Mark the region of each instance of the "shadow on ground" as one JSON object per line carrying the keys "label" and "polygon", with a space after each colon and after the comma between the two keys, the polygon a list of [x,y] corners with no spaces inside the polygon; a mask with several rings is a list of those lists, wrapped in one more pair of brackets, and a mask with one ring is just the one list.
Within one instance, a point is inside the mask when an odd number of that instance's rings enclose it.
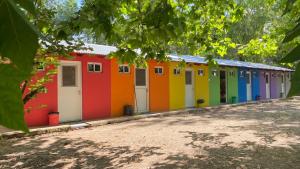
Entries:
{"label": "shadow on ground", "polygon": [[127,146],[120,146],[114,147],[110,146],[105,143],[97,143],[87,140],[75,140],[64,138],[54,138],[48,145],[49,139],[30,140],[30,142],[22,143],[22,141],[13,141],[9,146],[3,147],[0,142],[1,151],[0,152],[0,168],[30,168],[34,169],[41,168],[61,168],[65,167],[70,168],[118,168],[123,167],[131,163],[137,163],[142,161],[142,158],[154,155],[160,155],[161,153],[155,152],[161,148],[157,147],[143,147],[138,150],[132,150]]}

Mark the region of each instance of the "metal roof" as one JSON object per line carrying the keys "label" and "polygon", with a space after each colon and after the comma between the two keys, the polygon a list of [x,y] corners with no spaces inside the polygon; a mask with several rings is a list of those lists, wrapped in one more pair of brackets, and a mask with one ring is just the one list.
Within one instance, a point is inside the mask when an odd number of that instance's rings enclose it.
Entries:
{"label": "metal roof", "polygon": [[[216,59],[215,59],[219,65],[225,66],[240,67],[258,69],[272,70],[287,71],[293,71],[293,70],[285,68],[258,63],[246,62],[234,60]],[[75,51],[76,53],[95,54],[104,55],[108,55],[109,53],[117,51],[117,48],[113,46],[104,45],[92,44],[85,44],[85,46],[84,47],[92,49],[90,50],[79,50]],[[174,55],[168,55],[168,57],[173,61],[180,61],[184,60],[186,62],[190,63],[194,63],[207,64],[207,62],[205,58],[204,57],[187,55]]]}
{"label": "metal roof", "polygon": [[[234,60],[216,59],[215,59],[218,64],[222,66],[242,67],[246,68],[259,69],[271,70],[286,71],[293,71],[293,70],[281,67],[273,66],[260,63],[245,62],[241,61]],[[205,58],[204,57],[187,55],[172,55],[174,54],[168,56],[173,61],[180,61],[184,60],[186,62],[190,63],[194,63],[207,64],[207,62]]]}

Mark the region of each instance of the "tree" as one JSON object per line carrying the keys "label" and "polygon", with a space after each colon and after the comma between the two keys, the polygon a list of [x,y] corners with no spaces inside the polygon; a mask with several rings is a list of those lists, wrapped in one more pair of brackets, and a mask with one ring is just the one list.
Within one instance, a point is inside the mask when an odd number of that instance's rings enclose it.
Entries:
{"label": "tree", "polygon": [[[50,80],[49,76],[55,72],[49,71],[41,78],[31,83],[30,80],[36,71],[35,63],[49,64],[49,63],[53,64],[56,60],[51,57],[68,56],[70,52],[81,46],[81,42],[77,43],[73,42],[73,36],[69,34],[71,31],[64,22],[58,22],[54,19],[55,15],[55,11],[51,8],[47,8],[47,2],[38,0],[34,3],[30,0],[2,0],[0,3],[0,20],[2,24],[0,26],[0,83],[0,124],[13,129],[28,131],[27,127],[24,121],[24,114],[23,105],[29,100],[37,94],[46,90],[43,86],[46,83]],[[25,88],[29,88],[29,92],[24,94]],[[63,39],[67,45],[62,44]],[[25,97],[22,99],[22,94]]]}
{"label": "tree", "polygon": [[[281,62],[286,63],[295,63],[296,61],[296,69],[292,77],[292,83],[290,91],[288,95],[291,96],[300,94],[300,63],[299,65],[300,58],[300,54],[299,56],[300,50],[300,45],[298,44],[291,50],[290,50],[288,54],[283,58],[282,58]],[[287,1],[286,10],[285,9],[286,14],[290,14],[293,18],[292,23],[294,23],[294,28],[290,30],[290,31],[286,33],[286,37],[284,38],[283,43],[288,43],[292,41],[299,40],[300,30],[300,24],[299,20],[300,12],[299,14],[300,1],[298,0],[295,0],[291,1]]]}

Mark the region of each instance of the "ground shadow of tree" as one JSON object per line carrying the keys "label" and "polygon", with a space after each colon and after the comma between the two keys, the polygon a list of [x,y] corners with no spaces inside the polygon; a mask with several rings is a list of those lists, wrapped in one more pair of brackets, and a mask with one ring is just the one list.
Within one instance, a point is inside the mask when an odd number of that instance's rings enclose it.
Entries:
{"label": "ground shadow of tree", "polygon": [[45,147],[43,143],[48,141],[48,139],[33,139],[25,143],[21,143],[21,140],[7,140],[11,144],[0,143],[0,168],[27,168],[31,169],[44,168],[60,168],[64,167],[73,168],[120,168],[132,163],[140,162],[144,156],[145,157],[155,155],[162,155],[158,151],[160,147],[142,147],[137,150],[131,150],[129,146],[121,146],[113,147],[103,142],[97,143],[89,140],[79,139],[58,138],[54,138],[55,141]]}
{"label": "ground shadow of tree", "polygon": [[227,136],[226,134],[222,133],[216,135],[214,134],[205,133],[185,132],[190,135],[185,136],[192,139],[192,141],[186,145],[198,148],[201,153],[192,156],[184,154],[179,154],[171,155],[166,158],[160,162],[154,164],[151,168],[160,169],[171,169],[182,168],[191,169],[195,168],[200,169],[257,169],[265,168],[272,169],[286,169],[291,168],[295,169],[300,168],[300,144],[294,145],[289,145],[289,147],[273,147],[265,145],[260,145],[253,142],[245,142],[237,147],[231,146],[230,147],[230,143],[219,144],[219,146],[215,147],[204,146],[200,144],[194,144],[198,141],[210,142],[214,142],[218,143],[220,139]]}

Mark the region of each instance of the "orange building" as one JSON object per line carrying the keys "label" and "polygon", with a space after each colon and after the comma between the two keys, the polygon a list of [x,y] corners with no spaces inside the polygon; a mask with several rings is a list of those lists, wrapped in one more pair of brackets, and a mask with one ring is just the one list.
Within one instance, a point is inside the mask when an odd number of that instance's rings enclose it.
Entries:
{"label": "orange building", "polygon": [[134,83],[134,67],[126,64],[120,64],[115,60],[117,59],[112,59],[111,62],[111,116],[114,117],[123,116],[123,110],[125,105],[135,105],[134,102],[135,102],[134,93],[135,84]]}
{"label": "orange building", "polygon": [[156,112],[165,111],[169,110],[169,70],[168,63],[164,62],[150,61],[148,62],[149,80],[149,104],[150,112]]}

